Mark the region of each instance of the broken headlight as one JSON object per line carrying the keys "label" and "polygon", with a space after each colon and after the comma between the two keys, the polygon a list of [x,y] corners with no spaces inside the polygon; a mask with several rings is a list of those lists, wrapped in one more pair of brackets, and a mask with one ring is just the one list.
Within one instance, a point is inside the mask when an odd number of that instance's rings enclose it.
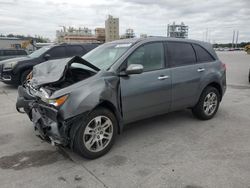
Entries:
{"label": "broken headlight", "polygon": [[67,100],[68,96],[69,95],[66,95],[62,96],[58,98],[54,99],[46,98],[41,98],[43,101],[56,107],[60,106]]}

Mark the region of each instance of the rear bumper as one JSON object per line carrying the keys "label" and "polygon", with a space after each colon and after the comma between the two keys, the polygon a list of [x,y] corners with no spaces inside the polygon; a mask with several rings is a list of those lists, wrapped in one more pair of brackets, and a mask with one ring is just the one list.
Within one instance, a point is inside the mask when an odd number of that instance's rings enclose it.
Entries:
{"label": "rear bumper", "polygon": [[60,119],[60,115],[58,109],[52,107],[45,104],[40,103],[37,99],[30,95],[29,94],[24,87],[20,86],[18,88],[18,95],[16,104],[16,108],[18,112],[25,112],[33,123],[34,128],[37,134],[40,138],[53,144],[53,145],[58,144],[65,146],[69,144],[70,139],[69,138],[69,133],[70,121],[65,121]]}

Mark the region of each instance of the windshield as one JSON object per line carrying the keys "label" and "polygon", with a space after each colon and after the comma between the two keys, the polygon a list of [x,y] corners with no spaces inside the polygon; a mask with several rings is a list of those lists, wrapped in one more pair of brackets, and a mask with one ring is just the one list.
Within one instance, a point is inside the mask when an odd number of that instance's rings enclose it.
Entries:
{"label": "windshield", "polygon": [[107,43],[108,44],[104,44],[96,48],[83,56],[82,58],[89,62],[95,66],[102,70],[107,70],[117,59],[121,57],[124,53],[132,44],[133,43],[122,43],[118,44],[118,43],[113,44]]}
{"label": "windshield", "polygon": [[30,58],[36,58],[40,56],[52,47],[53,46],[46,46],[44,47],[43,47],[39,49],[28,55]]}

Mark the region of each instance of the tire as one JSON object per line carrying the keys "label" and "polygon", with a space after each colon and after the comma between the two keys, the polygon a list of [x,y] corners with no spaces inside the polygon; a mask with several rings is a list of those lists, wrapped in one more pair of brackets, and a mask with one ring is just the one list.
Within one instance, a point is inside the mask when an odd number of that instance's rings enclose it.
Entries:
{"label": "tire", "polygon": [[26,70],[22,72],[20,79],[20,83],[22,86],[24,82],[25,82],[28,75],[31,71],[32,70]]}
{"label": "tire", "polygon": [[192,111],[193,115],[199,119],[204,120],[208,120],[214,117],[219,107],[220,101],[220,97],[221,97],[217,89],[213,87],[207,86],[203,91],[198,102],[195,107],[192,108]]}
{"label": "tire", "polygon": [[[73,150],[77,153],[86,158],[90,159],[94,159],[102,156],[108,152],[111,148],[114,142],[117,135],[117,126],[118,126],[116,118],[112,112],[105,108],[98,108],[94,110],[83,120],[78,122],[80,126],[76,126],[74,127],[79,127],[74,137],[73,144]],[[103,128],[106,127],[106,129]]]}

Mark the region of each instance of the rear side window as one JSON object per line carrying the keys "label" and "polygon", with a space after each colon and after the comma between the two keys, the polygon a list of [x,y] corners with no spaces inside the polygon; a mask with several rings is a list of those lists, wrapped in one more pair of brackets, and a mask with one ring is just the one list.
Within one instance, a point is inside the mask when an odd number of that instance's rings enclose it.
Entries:
{"label": "rear side window", "polygon": [[214,58],[204,49],[200,46],[195,44],[193,44],[193,46],[195,50],[197,56],[197,60],[199,63],[208,62],[214,61]]}
{"label": "rear side window", "polygon": [[50,54],[51,58],[61,58],[66,57],[66,52],[65,47],[55,47],[51,49],[48,54]]}
{"label": "rear side window", "polygon": [[129,66],[131,64],[139,64],[143,65],[144,69],[142,70],[146,71],[150,71],[160,69],[164,67],[164,52],[163,43],[159,42],[154,42],[156,43],[152,43],[146,44],[136,49],[133,53],[127,60],[127,66]]}
{"label": "rear side window", "polygon": [[196,62],[196,58],[194,50],[191,44],[187,43],[175,42],[168,42],[167,44],[168,52],[168,56],[171,66],[174,67],[183,66],[193,64]]}
{"label": "rear side window", "polygon": [[83,55],[85,50],[80,46],[69,46],[67,47],[68,55],[69,56],[82,56]]}

